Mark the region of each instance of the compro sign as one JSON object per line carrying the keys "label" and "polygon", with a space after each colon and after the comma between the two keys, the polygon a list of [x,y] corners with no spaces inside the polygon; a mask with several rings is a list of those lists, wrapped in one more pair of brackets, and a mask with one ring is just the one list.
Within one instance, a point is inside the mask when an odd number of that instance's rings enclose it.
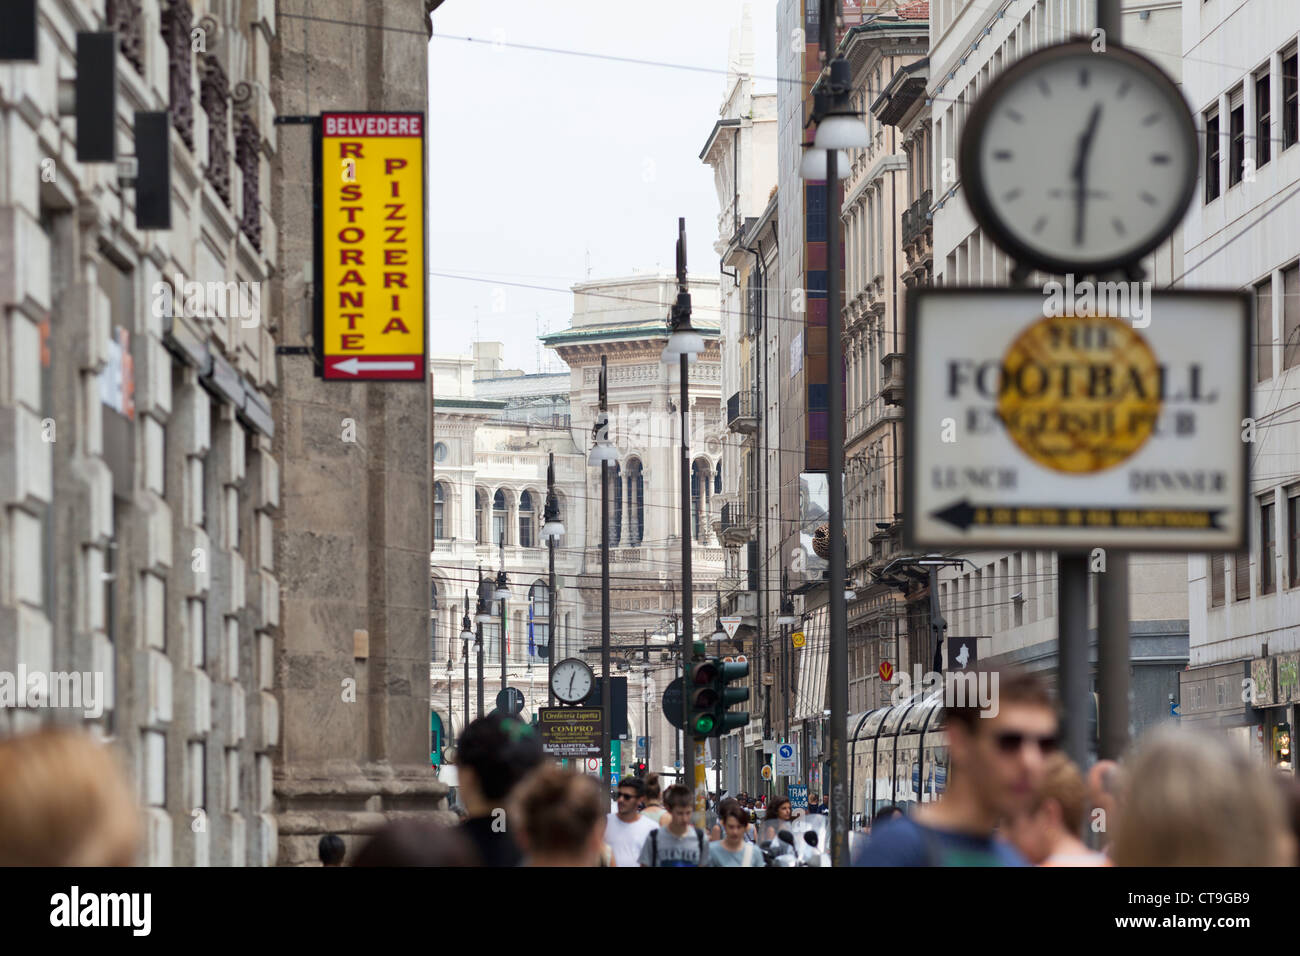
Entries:
{"label": "compro sign", "polygon": [[1140,321],[1109,307],[1102,293],[1075,305],[1041,290],[955,289],[919,290],[908,298],[904,509],[909,548],[1023,547],[1062,550],[1107,547],[1147,551],[1228,551],[1245,547],[1250,442],[1254,437],[1249,408],[1251,304],[1243,292],[1210,290],[1154,292]]}
{"label": "compro sign", "polygon": [[424,380],[426,362],[425,281],[424,115],[420,113],[324,113],[320,118],[319,212],[317,334],[323,360],[322,377],[333,380]]}

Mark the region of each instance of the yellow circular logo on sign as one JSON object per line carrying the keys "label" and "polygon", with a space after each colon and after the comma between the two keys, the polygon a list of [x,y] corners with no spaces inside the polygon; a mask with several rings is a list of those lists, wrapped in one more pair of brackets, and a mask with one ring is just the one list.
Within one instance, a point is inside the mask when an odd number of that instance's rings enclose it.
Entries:
{"label": "yellow circular logo on sign", "polygon": [[1054,471],[1081,474],[1098,472],[1118,465],[1138,451],[1152,435],[1162,405],[1163,373],[1149,344],[1130,324],[1106,314],[1043,318],[1022,331],[1003,358],[997,413],[1015,444],[1031,458]]}
{"label": "yellow circular logo on sign", "polygon": [[764,765],[761,770],[761,775],[764,780],[771,780],[773,773],[770,765]]}
{"label": "yellow circular logo on sign", "polygon": [[801,631],[797,631],[792,634],[793,647],[797,649],[803,648],[805,645],[805,634]]}

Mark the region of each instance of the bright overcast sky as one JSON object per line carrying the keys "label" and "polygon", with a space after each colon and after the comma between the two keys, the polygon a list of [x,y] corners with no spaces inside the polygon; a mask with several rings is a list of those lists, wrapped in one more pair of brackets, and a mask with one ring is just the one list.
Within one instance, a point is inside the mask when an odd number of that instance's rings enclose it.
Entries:
{"label": "bright overcast sky", "polygon": [[[589,276],[596,279],[673,267],[677,219],[686,216],[690,272],[717,275],[718,259],[712,248],[719,209],[711,169],[698,158],[722,106],[730,33],[739,26],[743,0],[661,0],[649,5],[620,0],[448,0],[433,14],[434,38],[429,45],[429,271],[472,278],[430,277],[431,350],[468,353],[476,336],[506,342],[506,367],[536,371],[539,353],[536,332],[568,328],[573,302],[567,288]],[[776,0],[751,0],[758,92],[775,92]],[[711,73],[519,49],[513,43],[706,68]],[[542,367],[562,368],[552,351],[541,348]],[[564,292],[497,284],[521,283]]]}

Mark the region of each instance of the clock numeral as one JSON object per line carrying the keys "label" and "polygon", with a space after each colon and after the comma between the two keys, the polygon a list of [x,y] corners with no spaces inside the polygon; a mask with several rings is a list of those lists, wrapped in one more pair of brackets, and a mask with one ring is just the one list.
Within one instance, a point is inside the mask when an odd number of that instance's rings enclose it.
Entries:
{"label": "clock numeral", "polygon": [[1085,67],[1080,70],[1079,79],[1080,86],[1086,88],[1089,82],[1089,70]]}
{"label": "clock numeral", "polygon": [[1157,112],[1149,115],[1142,120],[1142,125],[1148,127],[1153,125],[1161,119],[1161,114]]}
{"label": "clock numeral", "polygon": [[1158,204],[1158,201],[1154,195],[1144,191],[1140,194],[1140,198],[1149,205],[1154,206]]}
{"label": "clock numeral", "polygon": [[1126,232],[1123,222],[1118,218],[1112,218],[1112,225],[1115,230],[1120,236],[1124,236]]}
{"label": "clock numeral", "polygon": [[1171,158],[1168,154],[1159,153],[1151,155],[1150,159],[1153,164],[1162,165],[1170,164]]}
{"label": "clock numeral", "polygon": [[1016,123],[1023,123],[1023,115],[1012,109],[1005,109],[1004,114]]}
{"label": "clock numeral", "polygon": [[1050,97],[1051,95],[1050,88],[1045,79],[1040,77],[1037,82],[1038,87],[1044,97]]}
{"label": "clock numeral", "polygon": [[1008,150],[998,150],[993,153],[993,159],[1000,161],[1008,161],[1014,158],[1014,154]]}
{"label": "clock numeral", "polygon": [[1033,225],[1032,230],[1035,235],[1040,234],[1047,222],[1047,216],[1041,216]]}
{"label": "clock numeral", "polygon": [[1126,96],[1131,86],[1131,81],[1126,80],[1120,87],[1117,92],[1117,97],[1122,98]]}
{"label": "clock numeral", "polygon": [[1019,198],[1022,194],[1022,190],[1018,188],[1015,188],[1005,194],[1003,198],[1004,202],[1010,202]]}

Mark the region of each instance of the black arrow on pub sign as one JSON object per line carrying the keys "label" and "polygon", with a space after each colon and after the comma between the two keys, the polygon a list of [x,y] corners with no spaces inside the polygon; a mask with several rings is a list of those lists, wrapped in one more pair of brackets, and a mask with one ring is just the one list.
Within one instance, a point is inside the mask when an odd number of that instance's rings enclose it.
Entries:
{"label": "black arrow on pub sign", "polygon": [[931,517],[964,531],[970,527],[1073,528],[1077,527],[1114,529],[1217,530],[1221,528],[1219,521],[1224,509],[1165,509],[978,505],[964,499],[943,509],[932,512]]}

